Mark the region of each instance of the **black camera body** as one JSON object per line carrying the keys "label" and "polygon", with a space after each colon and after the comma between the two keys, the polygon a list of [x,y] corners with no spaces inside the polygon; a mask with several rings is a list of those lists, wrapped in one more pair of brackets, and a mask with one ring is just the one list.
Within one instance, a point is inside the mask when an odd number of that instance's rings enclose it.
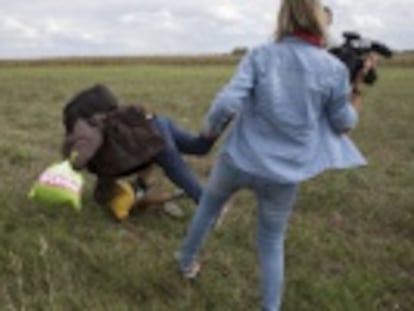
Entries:
{"label": "black camera body", "polygon": [[[330,49],[330,52],[341,60],[346,65],[350,72],[351,83],[355,81],[357,75],[364,65],[364,57],[368,54],[372,52],[376,53],[386,58],[391,58],[393,54],[392,50],[384,44],[378,41],[374,41],[362,38],[358,33],[352,32],[344,32],[343,35],[346,41],[341,46]],[[364,84],[373,85],[376,81],[378,77],[376,70],[372,68],[364,75]]]}

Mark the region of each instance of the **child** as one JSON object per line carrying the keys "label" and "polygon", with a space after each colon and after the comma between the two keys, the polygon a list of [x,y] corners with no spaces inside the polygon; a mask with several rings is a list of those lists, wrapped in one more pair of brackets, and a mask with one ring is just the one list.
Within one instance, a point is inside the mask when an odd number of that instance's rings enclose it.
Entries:
{"label": "child", "polygon": [[[182,158],[181,154],[204,155],[211,149],[214,140],[201,136],[193,136],[177,126],[168,118],[156,115],[147,111],[141,105],[119,106],[118,101],[111,91],[105,85],[97,85],[80,92],[66,104],[63,113],[63,121],[66,132],[63,150],[64,156],[68,157],[75,170],[86,169],[97,176],[97,180],[94,195],[96,201],[102,205],[109,205],[117,219],[126,218],[130,210],[137,202],[136,191],[119,179],[142,172],[155,164],[162,168],[166,176],[197,204],[202,192],[202,188],[191,170]],[[174,199],[177,196],[165,196],[161,203]],[[135,189],[140,183],[140,177],[132,184]],[[128,210],[120,214],[121,218],[117,216],[116,210]]]}

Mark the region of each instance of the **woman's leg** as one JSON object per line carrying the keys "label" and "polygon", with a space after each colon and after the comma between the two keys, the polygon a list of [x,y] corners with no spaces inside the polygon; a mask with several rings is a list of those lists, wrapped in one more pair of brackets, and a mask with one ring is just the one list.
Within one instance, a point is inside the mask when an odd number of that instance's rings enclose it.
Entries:
{"label": "woman's leg", "polygon": [[258,198],[258,248],[261,276],[261,288],[263,311],[276,311],[280,310],[281,300],[283,291],[284,271],[284,247],[285,233],[291,213],[293,205],[296,199],[298,185],[282,185],[271,182],[260,182],[260,180],[255,183],[254,190]]}
{"label": "woman's leg", "polygon": [[242,187],[243,181],[238,170],[232,167],[221,158],[216,162],[204,191],[198,207],[189,228],[180,252],[180,267],[183,273],[189,272],[192,266],[195,261],[202,246],[203,241],[207,238],[208,234],[216,222],[219,215],[224,204],[230,195]]}

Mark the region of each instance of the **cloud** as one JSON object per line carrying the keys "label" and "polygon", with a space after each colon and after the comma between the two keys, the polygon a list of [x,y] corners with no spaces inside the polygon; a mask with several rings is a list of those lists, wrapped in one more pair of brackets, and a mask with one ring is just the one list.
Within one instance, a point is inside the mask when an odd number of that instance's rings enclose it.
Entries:
{"label": "cloud", "polygon": [[[185,54],[216,53],[227,52],[238,46],[253,46],[269,40],[274,28],[277,7],[280,1],[266,0],[182,0],[178,1],[164,0],[73,0],[69,1],[57,0],[33,0],[29,7],[26,0],[5,1],[0,10],[0,58],[29,57],[41,57],[67,55],[102,55]],[[331,6],[335,14],[335,21],[332,31],[339,35],[344,30],[355,30],[370,38],[380,39],[399,49],[414,48],[414,0],[366,0],[352,3],[347,0],[327,0],[326,4]]]}
{"label": "cloud", "polygon": [[358,2],[353,2],[345,0],[332,0],[326,2],[332,7],[335,16],[334,21],[333,31],[338,34],[344,30],[353,30],[359,32],[366,37],[383,41],[396,49],[414,49],[414,0],[398,0],[390,1],[366,0]]}
{"label": "cloud", "polygon": [[211,12],[214,17],[219,20],[228,23],[238,23],[243,21],[243,16],[239,9],[234,5],[232,4],[228,4],[226,5],[218,5],[217,7],[213,7],[212,12]]}
{"label": "cloud", "polygon": [[4,33],[8,33],[16,37],[16,38],[27,39],[31,39],[39,37],[40,34],[36,28],[25,23],[14,17],[5,17],[1,22],[1,28]]}

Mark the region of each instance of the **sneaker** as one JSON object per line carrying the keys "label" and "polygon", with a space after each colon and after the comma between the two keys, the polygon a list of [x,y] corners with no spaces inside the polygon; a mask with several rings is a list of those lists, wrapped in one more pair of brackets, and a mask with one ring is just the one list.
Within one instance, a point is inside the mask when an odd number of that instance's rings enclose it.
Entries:
{"label": "sneaker", "polygon": [[[184,271],[180,268],[181,273],[184,278],[190,280],[194,280],[197,276],[201,269],[201,265],[198,261],[194,261],[189,269],[187,269]],[[180,265],[181,254],[178,251],[174,253],[174,258],[179,264]]]}
{"label": "sneaker", "polygon": [[174,218],[180,218],[184,217],[184,213],[182,209],[176,204],[172,202],[168,202],[163,205],[162,210],[168,215]]}
{"label": "sneaker", "polygon": [[173,198],[174,200],[179,199],[180,199],[184,198],[188,196],[182,189],[178,189],[173,192]]}
{"label": "sneaker", "polygon": [[194,264],[193,262],[190,269],[183,272],[183,276],[185,279],[192,280],[196,278],[201,269],[201,265],[199,262],[195,261]]}

